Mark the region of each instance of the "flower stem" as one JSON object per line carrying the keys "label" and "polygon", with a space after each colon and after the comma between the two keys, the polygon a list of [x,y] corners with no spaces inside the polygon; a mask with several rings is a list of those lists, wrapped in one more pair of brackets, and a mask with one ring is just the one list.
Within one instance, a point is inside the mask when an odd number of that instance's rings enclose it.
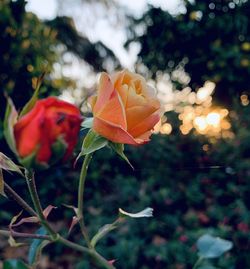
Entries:
{"label": "flower stem", "polygon": [[96,265],[100,268],[105,269],[115,269],[115,267],[113,265],[109,264],[107,260],[99,254],[93,249],[90,249],[83,246],[81,246],[70,241],[60,236],[59,236],[57,240],[59,242],[70,248],[81,252],[89,255],[92,259],[95,265]]}
{"label": "flower stem", "polygon": [[26,170],[25,176],[28,187],[35,210],[39,219],[41,223],[47,231],[53,240],[57,240],[55,239],[59,236],[58,235],[51,227],[47,221],[43,213],[43,212],[38,195],[35,183],[34,174],[33,172],[29,171]]}
{"label": "flower stem", "polygon": [[83,199],[84,185],[86,177],[88,166],[91,159],[92,155],[86,155],[82,168],[80,178],[78,202],[78,206],[80,206],[78,209],[78,216],[81,229],[84,234],[85,239],[88,245],[88,248],[77,244],[66,239],[61,236],[56,232],[53,229],[48,222],[43,214],[43,212],[38,195],[35,183],[34,177],[34,173],[31,171],[26,171],[26,175],[25,173],[27,183],[34,207],[41,224],[47,231],[49,233],[50,237],[49,237],[52,242],[58,242],[70,248],[81,252],[89,255],[92,260],[94,264],[103,269],[115,269],[114,265],[109,264],[107,260],[99,254],[91,247],[88,235],[87,235],[85,226],[84,224],[82,211],[83,207]]}
{"label": "flower stem", "polygon": [[92,248],[90,243],[90,239],[88,235],[84,221],[83,211],[83,207],[84,193],[85,183],[88,167],[90,162],[92,158],[92,154],[87,154],[84,159],[81,170],[79,182],[78,193],[78,204],[77,215],[81,231],[86,242],[89,248]]}
{"label": "flower stem", "polygon": [[45,235],[33,234],[27,233],[23,233],[17,232],[12,230],[11,232],[6,230],[0,230],[0,235],[5,236],[7,237],[12,236],[15,238],[19,238],[32,239],[42,239],[51,241],[51,238],[49,236]]}
{"label": "flower stem", "polygon": [[[115,269],[115,267],[114,267],[108,263],[105,259],[94,250],[91,250],[87,248],[72,242],[62,237],[63,236],[58,235],[56,242],[58,242],[70,248],[88,255],[93,259],[96,265],[100,266],[100,268],[109,269]],[[13,231],[12,232],[5,230],[0,230],[0,235],[3,236],[9,237],[11,235],[15,238],[35,239],[41,239],[48,240],[53,242],[53,241],[49,236],[43,235],[25,233],[21,233]]]}
{"label": "flower stem", "polygon": [[9,196],[11,197],[22,207],[33,216],[37,216],[37,214],[20,196],[5,182],[4,185],[4,187],[8,195]]}

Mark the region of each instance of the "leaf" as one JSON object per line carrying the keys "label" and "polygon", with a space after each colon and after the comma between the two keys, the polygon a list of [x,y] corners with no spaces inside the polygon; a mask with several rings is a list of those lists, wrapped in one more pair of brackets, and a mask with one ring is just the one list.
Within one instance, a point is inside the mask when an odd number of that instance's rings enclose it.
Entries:
{"label": "leaf", "polygon": [[230,250],[233,246],[232,242],[227,240],[222,239],[218,237],[214,237],[208,234],[205,234],[198,239],[197,243],[197,247],[199,251],[199,255],[204,258],[215,258],[219,257],[226,252]]}
{"label": "leaf", "polygon": [[[15,227],[19,226],[24,223],[39,223],[39,218],[35,216],[31,216],[33,217],[22,218],[18,223],[14,224],[16,222],[17,218],[16,218],[14,222],[11,223],[11,227]],[[48,217],[48,216],[52,210],[58,208],[51,205],[50,205],[43,210],[43,214],[46,220]],[[18,215],[18,216],[19,217],[21,214]]]}
{"label": "leaf", "polygon": [[81,151],[78,156],[78,158],[87,154],[89,154],[100,149],[104,147],[108,144],[108,140],[96,133],[95,133],[91,128],[85,137],[83,142]]}
{"label": "leaf", "polygon": [[93,122],[94,118],[92,117],[90,118],[85,118],[81,125],[83,128],[84,129],[91,129],[93,125]]}
{"label": "leaf", "polygon": [[74,226],[79,222],[79,218],[77,217],[79,212],[78,210],[79,209],[71,205],[63,204],[61,204],[67,208],[69,208],[73,210],[76,215],[77,216],[73,216],[70,226],[68,233],[68,235],[70,234]]}
{"label": "leaf", "polygon": [[5,197],[6,197],[6,195],[4,191],[4,180],[2,170],[0,167],[0,194]]}
{"label": "leaf", "polygon": [[[30,246],[28,254],[28,261],[30,265],[37,263],[41,255],[42,249],[50,243],[50,241],[41,239],[33,239],[33,240]],[[47,234],[46,230],[42,227],[41,228],[37,230],[36,234],[41,235],[45,235]]]}
{"label": "leaf", "polygon": [[11,150],[17,155],[15,140],[14,135],[14,125],[16,124],[18,116],[18,114],[12,101],[8,96],[7,98],[7,105],[5,113],[4,122],[4,135],[7,143]]}
{"label": "leaf", "polygon": [[132,169],[134,169],[134,168],[124,153],[124,144],[115,143],[111,142],[109,142],[109,146],[123,159],[129,164]]}
{"label": "leaf", "polygon": [[111,231],[117,228],[117,222],[115,222],[111,224],[107,224],[100,228],[97,234],[92,238],[91,243],[90,243],[93,248],[95,247],[96,243]]}
{"label": "leaf", "polygon": [[1,152],[0,153],[0,168],[1,168],[8,171],[13,171],[18,173],[23,176],[24,176],[21,170],[20,171],[20,167],[17,165],[9,158]]}
{"label": "leaf", "polygon": [[12,247],[19,247],[25,245],[24,243],[20,243],[16,242],[16,241],[13,237],[11,234],[8,240],[9,245]]}
{"label": "leaf", "polygon": [[21,117],[28,113],[34,106],[38,99],[38,98],[40,87],[42,83],[44,77],[46,73],[45,72],[37,79],[36,86],[35,90],[31,98],[26,104],[22,110],[19,116],[20,117]]}
{"label": "leaf", "polygon": [[20,212],[12,218],[10,223],[9,226],[10,230],[12,230],[12,227],[13,225],[21,215],[22,213],[22,211]]}
{"label": "leaf", "polygon": [[13,225],[21,215],[22,213],[22,211],[20,212],[12,218],[10,224],[9,223],[10,237],[9,235],[8,243],[9,243],[11,247],[18,247],[24,245],[23,243],[17,243],[13,237],[12,234],[12,229]]}
{"label": "leaf", "polygon": [[73,216],[72,221],[68,232],[68,236],[70,234],[74,226],[79,222],[79,218],[77,216]]}
{"label": "leaf", "polygon": [[8,260],[4,261],[3,265],[3,269],[29,269],[29,268],[26,264],[19,260],[13,259]]}
{"label": "leaf", "polygon": [[138,218],[149,217],[153,217],[153,208],[149,208],[149,207],[137,213],[129,213],[120,208],[119,207],[119,212],[121,216],[128,216],[132,218]]}

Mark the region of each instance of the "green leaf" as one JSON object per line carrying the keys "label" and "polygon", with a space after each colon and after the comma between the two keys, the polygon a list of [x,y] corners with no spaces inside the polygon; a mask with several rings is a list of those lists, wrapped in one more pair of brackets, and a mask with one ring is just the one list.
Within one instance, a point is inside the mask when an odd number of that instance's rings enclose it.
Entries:
{"label": "green leaf", "polygon": [[0,167],[0,194],[4,196],[5,198],[6,196],[6,195],[4,191],[4,180],[2,170]]}
{"label": "green leaf", "polygon": [[[50,242],[51,241],[40,239],[34,239],[31,244],[29,249],[28,256],[28,261],[30,265],[37,263],[41,255],[41,253],[44,247],[48,245]],[[36,234],[41,235],[45,235],[47,234],[46,230],[42,227],[41,228],[37,230]]]}
{"label": "green leaf", "polygon": [[198,255],[204,258],[215,258],[219,257],[226,252],[230,250],[233,246],[232,242],[227,240],[222,239],[218,237],[214,237],[208,234],[205,234],[198,239],[197,243],[197,247],[199,251]]}
{"label": "green leaf", "polygon": [[[11,232],[8,240],[8,244],[9,243],[11,247],[18,247],[24,245],[24,243],[20,243],[16,242],[12,235],[11,236]],[[10,231],[11,231],[14,224],[21,215],[22,213],[22,211],[16,215],[12,218],[10,223],[9,226]]]}
{"label": "green leaf", "polygon": [[100,149],[104,147],[108,144],[108,140],[98,134],[91,129],[90,129],[86,136],[85,137],[83,142],[81,151],[79,154],[78,158],[87,154],[89,154]]}
{"label": "green leaf", "polygon": [[133,218],[138,218],[149,217],[153,217],[153,208],[149,208],[149,207],[137,213],[129,213],[120,208],[119,207],[119,212],[122,218],[123,216],[128,217],[126,216]]}
{"label": "green leaf", "polygon": [[26,264],[19,260],[13,259],[8,260],[4,261],[3,265],[3,269],[29,269],[29,268]]}
{"label": "green leaf", "polygon": [[111,231],[117,228],[117,223],[119,222],[115,222],[111,224],[107,224],[100,228],[97,234],[92,238],[91,242],[91,246],[94,248],[98,241],[101,239]]}
{"label": "green leaf", "polygon": [[31,98],[26,104],[23,108],[19,116],[20,117],[21,117],[28,113],[34,106],[38,99],[39,91],[41,85],[44,77],[45,76],[45,72],[37,79],[36,88],[34,92],[32,97]]}
{"label": "green leaf", "polygon": [[4,135],[7,143],[12,151],[17,155],[15,140],[14,135],[14,125],[16,124],[18,116],[18,114],[12,101],[8,96],[7,101],[7,107],[5,112],[4,123]]}
{"label": "green leaf", "polygon": [[91,129],[93,125],[93,122],[94,118],[92,117],[90,118],[85,118],[81,125],[83,128],[84,129]]}
{"label": "green leaf", "polygon": [[134,168],[124,153],[124,144],[115,143],[111,142],[109,142],[109,146],[123,159],[130,165],[133,170]]}
{"label": "green leaf", "polygon": [[14,163],[11,159],[1,152],[0,153],[0,168],[5,170],[10,171],[16,172],[23,176],[23,175],[22,171],[21,171],[19,166]]}

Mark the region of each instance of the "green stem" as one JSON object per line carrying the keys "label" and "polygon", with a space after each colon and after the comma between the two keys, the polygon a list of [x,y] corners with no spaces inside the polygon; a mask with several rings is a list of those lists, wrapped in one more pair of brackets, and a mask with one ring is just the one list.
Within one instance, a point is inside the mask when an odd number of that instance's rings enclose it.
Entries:
{"label": "green stem", "polygon": [[84,159],[84,162],[83,162],[80,175],[78,193],[78,204],[77,215],[81,231],[87,244],[89,248],[91,248],[90,239],[88,235],[84,221],[83,210],[84,192],[86,177],[89,164],[92,158],[92,155],[94,154],[87,154]]}
{"label": "green stem", "polygon": [[37,191],[34,178],[34,173],[26,170],[25,176],[32,201],[35,208],[35,210],[39,219],[41,223],[47,231],[53,240],[57,240],[56,239],[58,235],[51,227],[47,221],[43,213],[43,210],[41,206]]}
{"label": "green stem", "polygon": [[10,237],[8,236],[13,236],[15,238],[35,239],[42,239],[51,241],[51,238],[49,236],[45,235],[34,234],[24,233],[17,232],[12,230],[11,232],[6,230],[0,230],[0,235],[3,236]]}
{"label": "green stem", "polygon": [[203,258],[201,255],[194,265],[192,269],[197,269],[199,265],[203,262]]}
{"label": "green stem", "polygon": [[85,231],[85,226],[83,220],[83,216],[82,212],[83,206],[83,197],[84,185],[88,166],[91,159],[92,155],[87,155],[83,164],[80,179],[79,195],[78,198],[82,199],[79,203],[81,211],[78,208],[78,212],[81,212],[78,217],[78,219],[80,215],[80,225],[83,225],[83,230],[85,233],[85,240],[87,241],[89,248],[79,245],[64,238],[54,231],[48,222],[43,214],[43,212],[38,195],[35,183],[34,177],[34,173],[29,171],[26,172],[26,179],[31,197],[38,217],[42,226],[46,229],[50,236],[50,240],[54,242],[59,242],[64,245],[70,248],[81,252],[86,254],[90,256],[94,263],[98,266],[103,269],[115,269],[114,265],[109,264],[107,260],[99,254],[92,248],[91,248],[87,233]]}
{"label": "green stem", "polygon": [[[81,246],[66,239],[58,235],[56,242],[58,242],[70,248],[88,255],[94,260],[96,265],[101,266],[100,268],[114,269],[116,268],[109,264],[108,263],[103,257],[93,250],[91,250],[85,247]],[[0,235],[3,236],[9,237],[11,235],[15,238],[35,239],[39,239],[48,240],[53,242],[53,240],[48,236],[44,235],[21,233],[13,231],[12,232],[5,230],[0,230]]]}
{"label": "green stem", "polygon": [[12,189],[5,181],[4,186],[4,187],[8,195],[9,196],[11,197],[22,207],[33,216],[37,216],[36,212],[26,203],[28,202],[26,202]]}
{"label": "green stem", "polygon": [[81,246],[70,241],[60,236],[59,236],[57,240],[59,242],[72,249],[79,251],[88,255],[92,258],[95,264],[96,265],[101,268],[104,269],[115,269],[115,267],[113,265],[109,264],[107,260],[99,254],[93,249],[90,249],[83,246]]}

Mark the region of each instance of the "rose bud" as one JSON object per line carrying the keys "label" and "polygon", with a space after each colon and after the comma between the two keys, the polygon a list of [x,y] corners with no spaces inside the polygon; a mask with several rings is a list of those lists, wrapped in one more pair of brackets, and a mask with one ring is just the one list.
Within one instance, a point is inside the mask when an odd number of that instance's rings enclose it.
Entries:
{"label": "rose bud", "polygon": [[124,70],[111,77],[106,73],[102,73],[100,79],[98,87],[97,96],[91,97],[89,101],[92,108],[94,118],[93,125],[93,130],[100,135],[115,143],[128,144],[135,145],[142,144],[149,141],[150,136],[154,127],[160,118],[160,103],[156,96],[155,90],[147,85],[145,79],[140,75]]}
{"label": "rose bud", "polygon": [[70,157],[77,142],[80,126],[82,120],[80,112],[78,108],[71,104],[53,97],[51,97],[37,101],[34,107],[26,114],[20,118],[14,126],[14,134],[17,152],[21,160],[34,159],[36,164],[45,165],[58,159],[63,158],[64,161]]}

